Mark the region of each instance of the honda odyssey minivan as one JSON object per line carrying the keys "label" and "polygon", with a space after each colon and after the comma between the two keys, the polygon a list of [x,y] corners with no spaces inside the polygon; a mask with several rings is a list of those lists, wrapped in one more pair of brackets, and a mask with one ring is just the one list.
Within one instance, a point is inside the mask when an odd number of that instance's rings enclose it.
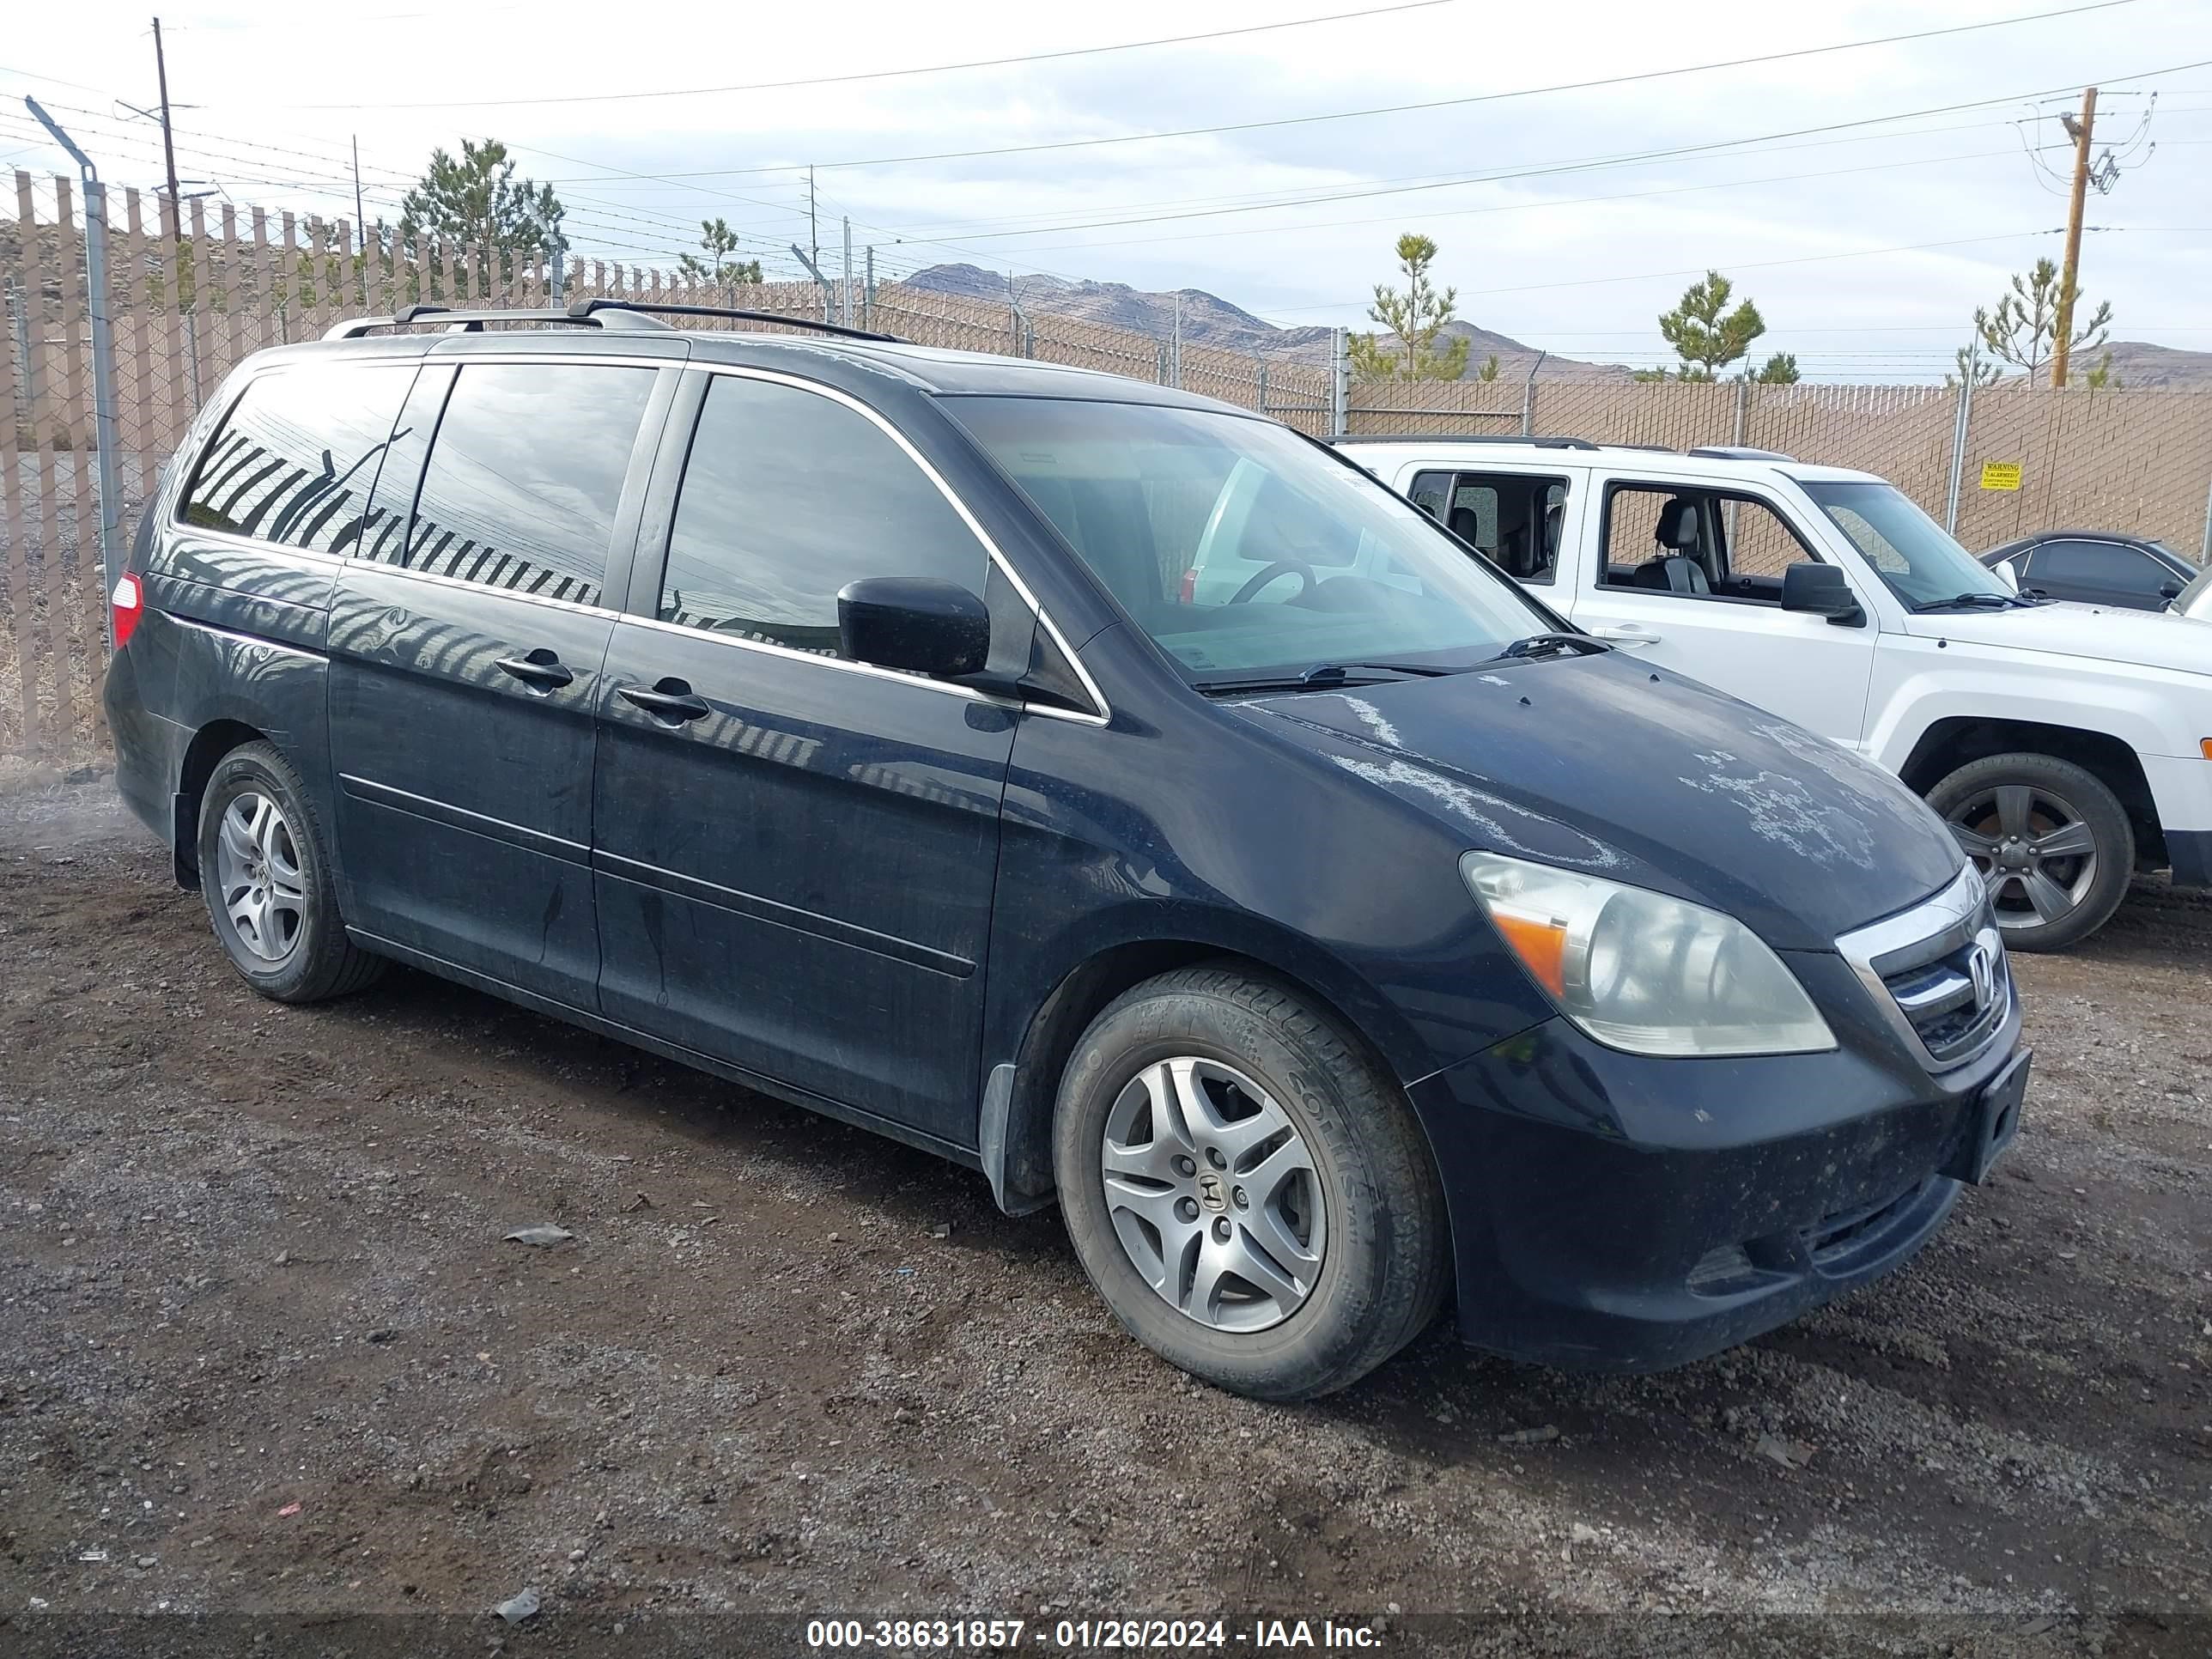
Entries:
{"label": "honda odyssey minivan", "polygon": [[[356,992],[396,960],[975,1167],[1011,1213],[1058,1203],[1080,1262],[1121,1323],[1171,1363],[1224,1388],[1285,1401],[1343,1388],[1407,1343],[1449,1298],[1469,1343],[1560,1366],[1649,1370],[1735,1345],[1909,1259],[2014,1134],[2028,1070],[2012,980],[1981,883],[1942,824],[1899,782],[1823,739],[1575,631],[1409,504],[1329,449],[1247,412],[1156,385],[814,326],[807,335],[674,330],[643,307],[592,301],[564,313],[400,313],[247,359],[198,417],[114,585],[108,706],[123,793],[205,898],[220,945],[255,991],[288,1003]],[[1226,594],[1183,589],[1199,548],[1260,574]]]}

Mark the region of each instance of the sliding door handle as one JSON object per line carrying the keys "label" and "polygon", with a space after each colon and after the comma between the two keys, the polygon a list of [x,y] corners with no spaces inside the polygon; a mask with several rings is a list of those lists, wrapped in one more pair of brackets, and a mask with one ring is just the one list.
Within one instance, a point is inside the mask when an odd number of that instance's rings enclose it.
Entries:
{"label": "sliding door handle", "polygon": [[532,685],[548,689],[556,689],[572,684],[575,677],[573,672],[562,663],[555,653],[546,647],[538,647],[521,657],[513,657],[496,659],[496,666],[507,674]]}
{"label": "sliding door handle", "polygon": [[652,689],[631,686],[619,687],[617,695],[659,720],[674,725],[702,718],[712,711],[704,701],[693,695],[687,681],[665,677]]}

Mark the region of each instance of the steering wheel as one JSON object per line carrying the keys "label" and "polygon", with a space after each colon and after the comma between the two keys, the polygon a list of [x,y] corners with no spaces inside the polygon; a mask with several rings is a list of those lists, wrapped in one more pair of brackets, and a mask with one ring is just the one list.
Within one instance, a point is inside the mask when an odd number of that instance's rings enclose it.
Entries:
{"label": "steering wheel", "polygon": [[1285,559],[1273,562],[1244,582],[1227,603],[1233,605],[1247,603],[1270,583],[1283,574],[1295,573],[1300,576],[1303,585],[1299,598],[1313,590],[1317,584],[1316,574],[1311,566],[1304,561]]}

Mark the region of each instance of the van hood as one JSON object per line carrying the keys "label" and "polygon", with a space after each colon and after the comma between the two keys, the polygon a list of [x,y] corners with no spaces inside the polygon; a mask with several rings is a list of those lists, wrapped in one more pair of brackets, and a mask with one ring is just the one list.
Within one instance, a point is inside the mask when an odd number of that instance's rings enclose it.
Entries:
{"label": "van hood", "polygon": [[1908,629],[1917,636],[1948,639],[1996,647],[2050,653],[2200,674],[2212,674],[2212,640],[2171,613],[2063,602],[2042,604],[2031,608],[1917,614],[1909,617]]}
{"label": "van hood", "polygon": [[1685,898],[1736,916],[1778,949],[1829,950],[1838,934],[1914,904],[1956,878],[1963,857],[1936,815],[1893,777],[1832,743],[1770,714],[1615,652],[1595,657],[1529,659],[1436,678],[1259,697],[1227,705],[1232,713],[1301,743],[1343,769],[1426,811],[1462,835],[1466,846],[1579,870]]}

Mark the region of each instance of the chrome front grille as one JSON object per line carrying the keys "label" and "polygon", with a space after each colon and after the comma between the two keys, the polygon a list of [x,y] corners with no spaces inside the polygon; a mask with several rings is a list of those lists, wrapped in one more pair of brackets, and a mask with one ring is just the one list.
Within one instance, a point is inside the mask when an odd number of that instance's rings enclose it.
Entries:
{"label": "chrome front grille", "polygon": [[1946,1071],[1973,1060],[2001,1034],[2014,1012],[2014,992],[2007,957],[1982,879],[1970,866],[1947,888],[1919,905],[1838,939],[1838,945],[1881,1012],[1930,1071]]}

